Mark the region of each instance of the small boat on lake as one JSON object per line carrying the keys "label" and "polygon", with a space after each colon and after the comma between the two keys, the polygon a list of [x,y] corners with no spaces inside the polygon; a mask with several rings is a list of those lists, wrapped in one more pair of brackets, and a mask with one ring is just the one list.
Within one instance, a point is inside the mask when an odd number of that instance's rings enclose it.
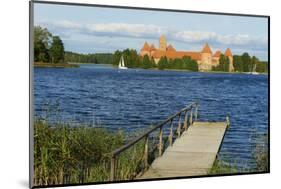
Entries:
{"label": "small boat on lake", "polygon": [[255,75],[259,75],[258,71],[257,73],[256,70],[256,64],[254,64],[252,71],[251,73],[250,71],[250,74]]}
{"label": "small boat on lake", "polygon": [[121,69],[129,69],[126,67],[125,66],[123,55],[122,55],[119,62],[118,68]]}

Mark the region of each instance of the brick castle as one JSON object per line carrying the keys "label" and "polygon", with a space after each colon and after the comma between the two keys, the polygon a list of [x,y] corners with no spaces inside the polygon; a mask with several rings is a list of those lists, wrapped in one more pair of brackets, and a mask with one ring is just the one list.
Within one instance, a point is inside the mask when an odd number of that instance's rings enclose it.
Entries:
{"label": "brick castle", "polygon": [[[189,56],[192,59],[197,61],[198,65],[199,71],[209,71],[213,68],[211,67],[219,65],[219,61],[220,55],[223,53],[219,50],[217,51],[213,54],[208,44],[206,43],[201,51],[197,52],[198,51],[178,51],[170,44],[167,46],[166,36],[162,35],[159,40],[159,48],[155,48],[154,44],[149,45],[146,41],[144,44],[140,52],[140,56],[148,55],[149,57],[153,57],[157,65],[158,61],[159,63],[160,58],[165,56],[169,59],[182,58],[185,56]],[[230,65],[229,66],[229,71],[233,71],[234,70],[233,63],[233,56],[231,51],[228,47],[224,53],[224,56],[228,57]]]}

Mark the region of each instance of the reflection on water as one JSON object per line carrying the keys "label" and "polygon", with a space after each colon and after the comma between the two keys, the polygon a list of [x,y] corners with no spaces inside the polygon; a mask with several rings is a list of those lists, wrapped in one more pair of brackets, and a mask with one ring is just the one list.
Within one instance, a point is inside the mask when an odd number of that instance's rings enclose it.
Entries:
{"label": "reflection on water", "polygon": [[[139,128],[143,128],[158,122],[192,102],[198,100],[200,105],[199,112],[201,120],[224,120],[228,113],[230,116],[231,126],[227,132],[221,150],[219,154],[237,161],[238,166],[242,161],[243,165],[254,166],[252,151],[256,143],[253,137],[254,133],[266,133],[268,126],[268,75],[232,74],[221,74],[182,72],[133,69],[125,70],[119,70],[109,66],[95,65],[83,65],[79,68],[56,69],[52,68],[35,68],[34,73],[35,112],[37,116],[42,116],[46,102],[52,104],[58,103],[60,108],[59,112],[60,119],[77,122],[88,123],[96,123],[113,130],[121,128],[129,132]],[[51,115],[51,119],[59,115]]]}

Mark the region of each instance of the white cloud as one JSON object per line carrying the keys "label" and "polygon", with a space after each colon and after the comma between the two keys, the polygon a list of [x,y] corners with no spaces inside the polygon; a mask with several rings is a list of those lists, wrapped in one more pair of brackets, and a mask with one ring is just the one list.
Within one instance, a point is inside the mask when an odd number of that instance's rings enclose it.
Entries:
{"label": "white cloud", "polygon": [[246,34],[228,35],[221,35],[214,32],[210,32],[192,31],[180,31],[175,33],[172,37],[175,40],[181,41],[194,43],[203,42],[210,42],[216,44],[240,46],[261,45],[267,45],[267,40],[266,38],[252,37]]}
{"label": "white cloud", "polygon": [[232,34],[222,35],[212,31],[190,31],[186,30],[182,31],[171,29],[156,25],[135,24],[121,23],[93,23],[87,24],[77,23],[65,20],[60,20],[62,21],[50,22],[46,21],[38,24],[49,28],[49,27],[58,31],[63,30],[68,32],[71,30],[81,34],[84,34],[98,36],[108,36],[112,37],[117,36],[135,38],[158,38],[161,34],[166,34],[169,41],[173,40],[181,42],[194,43],[203,43],[207,42],[218,45],[236,46],[243,47],[243,46],[255,48],[267,47],[267,38],[263,38],[259,37],[251,36],[247,34],[238,34],[234,35]]}
{"label": "white cloud", "polygon": [[103,33],[107,34],[109,33],[114,34],[125,35],[133,37],[141,37],[149,35],[149,36],[153,35],[157,35],[157,36],[164,32],[162,28],[158,26],[154,25],[135,24],[117,23],[110,23],[106,24],[102,23],[103,24],[88,24],[85,26],[85,30],[86,29],[94,34],[97,33]]}
{"label": "white cloud", "polygon": [[206,41],[212,39],[216,34],[213,32],[208,32],[192,31],[179,31],[172,35],[172,37],[176,40],[188,42],[197,42]]}

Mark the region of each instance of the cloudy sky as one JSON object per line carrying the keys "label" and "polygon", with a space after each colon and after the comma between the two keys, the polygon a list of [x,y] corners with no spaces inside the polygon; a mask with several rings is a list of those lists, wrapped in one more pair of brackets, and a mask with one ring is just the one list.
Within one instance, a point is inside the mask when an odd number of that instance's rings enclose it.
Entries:
{"label": "cloudy sky", "polygon": [[160,35],[166,35],[167,41],[173,45],[177,50],[186,50],[197,51],[202,49],[204,43],[208,42],[213,51],[220,49],[224,51],[227,47],[231,48],[234,54],[239,54],[246,52],[256,56],[262,60],[267,60],[268,43],[267,18],[232,16],[187,13],[183,13],[142,10],[120,9],[93,7],[42,4],[36,3],[34,13],[34,24],[48,28],[54,35],[58,35],[62,38],[66,50],[76,52],[84,53],[107,52],[113,52],[118,49],[133,48],[139,51],[145,42],[154,43],[158,47],[158,40]]}

